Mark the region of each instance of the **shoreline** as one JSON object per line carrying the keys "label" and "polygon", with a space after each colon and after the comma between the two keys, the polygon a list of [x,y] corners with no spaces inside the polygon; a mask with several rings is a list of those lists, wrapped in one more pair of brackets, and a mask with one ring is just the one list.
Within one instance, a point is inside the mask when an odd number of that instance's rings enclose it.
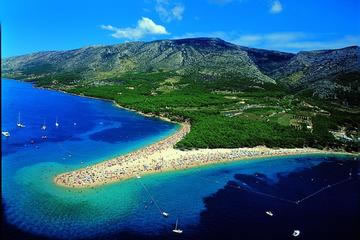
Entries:
{"label": "shoreline", "polygon": [[67,172],[56,175],[53,179],[55,184],[63,187],[76,188],[91,188],[130,179],[138,176],[186,169],[237,161],[273,157],[314,154],[338,154],[355,155],[344,151],[323,150],[312,148],[268,148],[263,146],[259,146],[251,148],[227,148],[209,149],[183,150],[175,149],[173,146],[189,133],[191,127],[189,122],[177,122],[163,116],[159,115],[145,113],[129,108],[121,106],[114,100],[76,94],[57,89],[42,87],[36,87],[31,83],[35,88],[54,91],[79,97],[83,97],[112,102],[114,106],[126,110],[131,111],[146,117],[156,118],[181,126],[176,132],[165,138],[159,141],[126,154],[115,157],[90,166]]}
{"label": "shoreline", "polygon": [[90,188],[118,182],[133,178],[151,174],[175,171],[204,166],[222,163],[261,158],[285,156],[308,154],[350,154],[345,152],[338,152],[311,148],[273,149],[262,146],[251,148],[229,148],[186,150],[175,149],[174,145],[190,132],[190,123],[180,123],[180,129],[173,134],[164,139],[132,152],[89,166],[76,170],[56,175],[53,180],[55,184],[63,187],[76,188]]}
{"label": "shoreline", "polygon": [[74,96],[87,98],[99,100],[103,101],[107,101],[112,102],[113,105],[124,110],[130,111],[143,116],[151,118],[157,118],[162,120],[165,121],[173,123],[177,125],[179,125],[179,122],[173,121],[170,119],[166,117],[149,113],[144,113],[140,111],[130,108],[122,106],[119,104],[114,100],[96,97],[91,96],[81,95],[64,91],[64,90],[48,88],[46,87],[42,87],[32,86],[35,88],[51,91],[60,92],[66,94],[68,94]]}

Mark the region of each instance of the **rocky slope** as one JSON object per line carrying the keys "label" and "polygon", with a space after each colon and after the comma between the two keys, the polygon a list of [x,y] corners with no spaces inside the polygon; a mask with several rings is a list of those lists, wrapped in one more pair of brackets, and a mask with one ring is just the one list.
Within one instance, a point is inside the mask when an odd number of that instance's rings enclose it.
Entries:
{"label": "rocky slope", "polygon": [[360,93],[360,48],[357,46],[354,46],[341,49],[316,51],[300,52],[293,57],[284,65],[279,68],[272,71],[269,75],[278,81],[285,84],[294,90],[311,90],[312,94],[324,98],[336,99],[341,98],[348,102],[356,99],[351,99]]}
{"label": "rocky slope", "polygon": [[32,74],[49,74],[55,71],[78,72],[87,77],[95,77],[100,79],[125,72],[132,71],[139,71],[141,72],[162,70],[167,71],[176,71],[185,72],[191,70],[196,70],[205,74],[214,75],[226,73],[236,73],[243,77],[258,81],[271,82],[275,83],[275,81],[264,74],[260,71],[247,54],[247,52],[242,50],[237,46],[218,39],[199,38],[199,39],[167,40],[148,42],[149,43],[140,42],[128,43],[110,46],[89,47],[68,51],[59,51],[43,52],[5,59],[3,66],[3,72],[6,74],[13,74],[26,77],[32,77]]}
{"label": "rocky slope", "polygon": [[356,46],[333,50],[300,52],[296,54],[243,47],[215,38],[192,38],[194,39],[163,40],[148,42],[136,42],[107,46],[98,46],[88,47],[67,51],[54,51],[42,52],[4,59],[2,64],[4,76],[32,80],[41,77],[48,77],[61,73],[72,73],[73,83],[80,79],[84,81],[96,81],[100,82],[120,75],[126,72],[175,71],[179,74],[185,74],[195,72],[215,79],[220,76],[226,76],[227,74],[256,83],[265,83],[282,84],[294,91],[309,94],[328,99],[338,99],[345,104],[360,104],[353,98],[360,93],[360,48]]}

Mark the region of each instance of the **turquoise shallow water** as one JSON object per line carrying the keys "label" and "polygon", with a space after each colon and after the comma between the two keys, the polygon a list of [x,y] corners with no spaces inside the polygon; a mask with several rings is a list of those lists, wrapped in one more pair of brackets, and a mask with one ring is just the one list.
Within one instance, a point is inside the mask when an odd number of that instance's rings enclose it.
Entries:
{"label": "turquoise shallow water", "polygon": [[[2,130],[11,132],[9,138],[2,137],[2,196],[8,221],[25,230],[56,236],[63,226],[71,236],[78,236],[71,231],[72,226],[79,233],[89,232],[89,221],[91,214],[96,214],[99,221],[94,221],[95,225],[101,223],[100,219],[108,221],[118,220],[119,215],[115,212],[110,214],[102,212],[119,201],[123,203],[121,212],[125,215],[132,202],[130,195],[136,196],[138,191],[130,185],[123,186],[121,194],[117,198],[107,199],[106,195],[113,195],[113,186],[99,190],[100,193],[89,192],[75,193],[56,186],[52,183],[52,178],[58,173],[104,160],[133,150],[155,142],[171,134],[177,130],[177,125],[144,116],[114,107],[111,102],[79,97],[48,90],[34,89],[31,84],[19,82],[14,80],[2,79]],[[15,128],[19,113],[25,128]],[[43,132],[40,128],[44,121],[47,126],[47,130]],[[79,216],[76,221],[68,221],[72,216]],[[55,126],[56,117],[60,126]],[[78,206],[89,206],[86,210]],[[97,199],[101,195],[104,201]],[[47,140],[41,137],[47,135]],[[76,209],[80,211],[75,214]]]}
{"label": "turquoise shallow water", "polygon": [[[292,173],[304,171],[329,160],[344,161],[350,158],[346,156],[315,155],[284,157],[240,161],[160,174],[148,175],[140,179],[133,179],[92,189],[77,190],[60,187],[53,184],[52,179],[56,174],[103,160],[149,144],[176,131],[178,126],[116,108],[109,102],[72,96],[52,91],[35,89],[31,85],[11,80],[3,80],[2,123],[3,129],[12,132],[9,139],[2,138],[2,195],[5,219],[10,225],[24,232],[50,238],[67,239],[99,238],[117,234],[121,240],[124,232],[134,232],[141,235],[158,236],[171,231],[176,218],[180,219],[182,228],[188,232],[199,224],[203,215],[208,209],[203,199],[211,197],[234,179],[234,175],[255,176],[259,173],[266,175],[267,183],[274,186],[282,179]],[[23,122],[28,126],[24,129],[16,129],[15,125],[18,112],[22,114]],[[44,118],[49,127],[46,133],[39,130]],[[162,217],[156,205],[162,210],[171,213],[169,218]],[[53,121],[58,116],[60,127],[56,128]],[[142,183],[156,201],[154,205]],[[218,222],[218,229],[228,224],[225,222]],[[251,202],[259,199],[259,195],[252,195]],[[45,142],[40,137],[45,134],[49,137]],[[300,196],[307,195],[300,191]]]}

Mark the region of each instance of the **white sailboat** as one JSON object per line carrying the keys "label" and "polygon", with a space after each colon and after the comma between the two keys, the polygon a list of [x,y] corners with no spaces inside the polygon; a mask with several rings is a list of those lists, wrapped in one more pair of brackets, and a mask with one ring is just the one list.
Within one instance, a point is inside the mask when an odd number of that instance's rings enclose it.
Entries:
{"label": "white sailboat", "polygon": [[300,230],[294,230],[292,236],[297,237],[300,235]]}
{"label": "white sailboat", "polygon": [[59,127],[58,118],[56,116],[56,120],[55,125],[57,127]]}
{"label": "white sailboat", "polygon": [[18,115],[17,127],[22,128],[26,127],[25,126],[25,125],[21,123],[20,116],[20,111]]}
{"label": "white sailboat", "polygon": [[266,211],[266,214],[270,216],[273,216],[273,213],[270,211]]}
{"label": "white sailboat", "polygon": [[42,130],[46,130],[47,127],[45,123],[45,119],[44,122],[41,128]]}
{"label": "white sailboat", "polygon": [[181,234],[183,231],[184,230],[178,229],[178,217],[176,221],[175,229],[171,230],[175,233]]}
{"label": "white sailboat", "polygon": [[2,131],[2,135],[6,137],[10,137],[10,133],[6,131]]}

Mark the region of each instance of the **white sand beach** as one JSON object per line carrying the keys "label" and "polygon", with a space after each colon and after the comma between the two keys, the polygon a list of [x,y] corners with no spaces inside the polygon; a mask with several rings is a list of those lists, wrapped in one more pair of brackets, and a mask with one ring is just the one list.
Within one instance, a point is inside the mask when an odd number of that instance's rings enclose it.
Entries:
{"label": "white sand beach", "polygon": [[181,123],[180,129],[172,135],[160,141],[138,150],[97,164],[73,171],[60,174],[54,178],[55,183],[64,187],[81,188],[87,188],[115,182],[151,173],[183,169],[198,166],[230,161],[253,158],[290,155],[313,153],[327,153],[327,151],[309,148],[277,149],[272,149],[262,146],[251,148],[240,148],[226,149],[222,148],[216,149],[180,150],[174,148],[174,145],[190,132],[190,123]]}

